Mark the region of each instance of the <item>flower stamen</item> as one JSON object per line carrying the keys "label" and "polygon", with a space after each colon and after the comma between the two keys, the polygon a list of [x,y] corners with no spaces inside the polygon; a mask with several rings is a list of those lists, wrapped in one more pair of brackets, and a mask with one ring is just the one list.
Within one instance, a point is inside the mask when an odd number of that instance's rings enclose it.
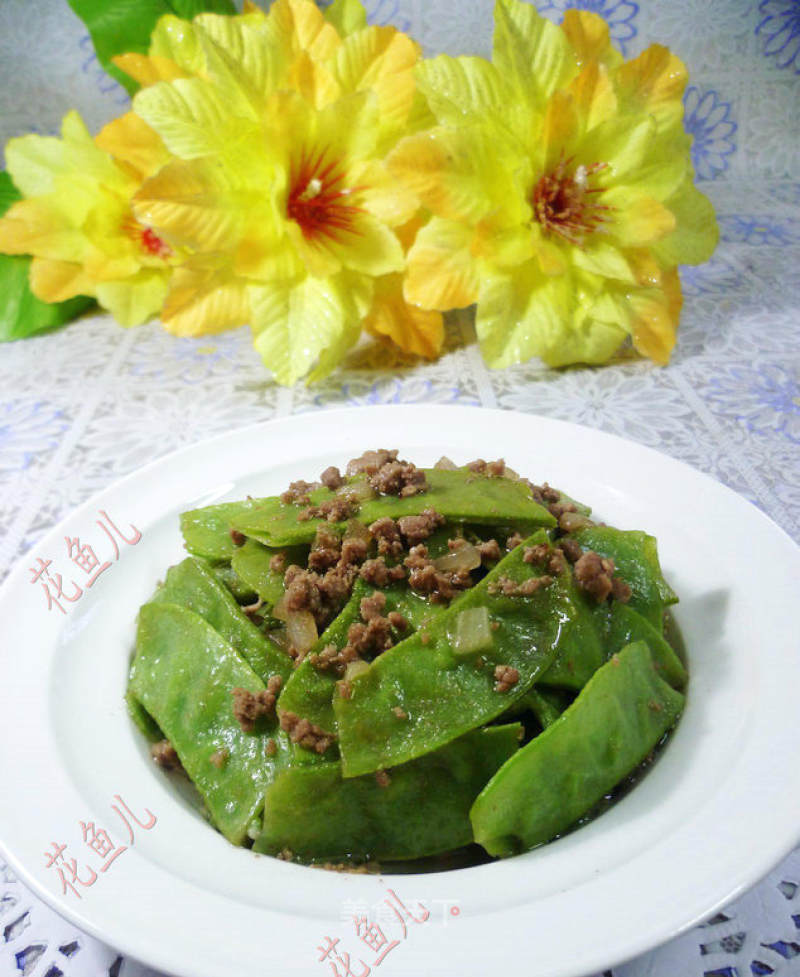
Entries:
{"label": "flower stamen", "polygon": [[531,200],[535,220],[541,224],[545,233],[557,234],[571,244],[582,247],[587,236],[608,220],[605,213],[613,208],[595,203],[589,196],[603,191],[606,187],[598,186],[590,187],[588,180],[607,167],[608,163],[598,162],[587,165],[582,164],[570,171],[574,157],[565,159],[563,153],[553,172],[542,176],[534,187]]}
{"label": "flower stamen", "polygon": [[363,208],[343,202],[358,192],[359,188],[351,189],[343,186],[344,174],[337,160],[332,161],[323,166],[325,153],[321,152],[316,158],[304,155],[290,179],[290,189],[287,201],[287,217],[298,224],[306,240],[322,237],[334,238],[341,232],[357,233],[356,215],[363,212]]}

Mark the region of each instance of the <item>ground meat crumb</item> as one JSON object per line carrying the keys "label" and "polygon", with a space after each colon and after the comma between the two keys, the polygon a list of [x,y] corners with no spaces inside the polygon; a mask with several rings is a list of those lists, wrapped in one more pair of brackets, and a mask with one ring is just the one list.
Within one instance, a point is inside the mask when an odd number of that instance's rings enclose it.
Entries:
{"label": "ground meat crumb", "polygon": [[568,564],[565,556],[560,547],[555,547],[549,557],[547,564],[547,569],[550,574],[559,575],[566,572]]}
{"label": "ground meat crumb", "polygon": [[341,565],[346,566],[350,566],[364,561],[367,555],[368,549],[366,540],[359,538],[348,538],[343,541],[341,549],[340,560]]}
{"label": "ground meat crumb", "polygon": [[409,570],[409,587],[419,593],[429,595],[433,603],[447,603],[459,592],[472,586],[472,579],[468,571],[439,571],[433,561],[429,559],[427,547],[421,543],[412,547],[403,563]]}
{"label": "ground meat crumb", "polygon": [[380,591],[375,591],[371,596],[362,598],[360,605],[360,614],[363,620],[367,622],[374,618],[378,618],[382,616],[386,606],[386,595]]}
{"label": "ground meat crumb", "polygon": [[490,477],[498,478],[500,477],[504,477],[506,473],[506,467],[504,459],[499,459],[495,461],[488,462],[486,466],[486,474]]}
{"label": "ground meat crumb", "polygon": [[280,498],[283,503],[288,504],[295,504],[307,506],[311,503],[309,493],[317,486],[302,479],[291,483],[288,489],[281,494]]}
{"label": "ground meat crumb", "polygon": [[218,769],[223,769],[227,764],[230,754],[228,748],[224,748],[213,752],[209,758],[210,763]]}
{"label": "ground meat crumb", "polygon": [[348,597],[358,571],[354,566],[344,566],[337,564],[322,575],[316,572],[305,570],[296,565],[289,566],[284,576],[284,603],[288,612],[308,611],[312,614],[319,630],[325,627],[333,617],[337,614]]}
{"label": "ground meat crumb", "polygon": [[501,558],[502,554],[498,541],[493,538],[478,544],[477,548],[482,561],[496,562]]}
{"label": "ground meat crumb", "polygon": [[399,557],[404,552],[404,545],[401,533],[397,523],[390,517],[382,517],[371,524],[368,528],[371,535],[377,542],[379,556]]}
{"label": "ground meat crumb", "polygon": [[338,468],[334,466],[330,466],[321,474],[320,479],[321,483],[326,487],[332,490],[336,490],[344,484],[344,480]]}
{"label": "ground meat crumb", "polygon": [[336,565],[340,558],[340,537],[327,526],[323,524],[318,526],[308,559],[308,568],[315,571],[324,571]]}
{"label": "ground meat crumb", "polygon": [[399,706],[392,707],[393,714],[399,719],[404,720],[408,718],[408,714]]}
{"label": "ground meat crumb", "polygon": [[265,745],[265,753],[268,757],[272,757],[276,755],[278,751],[278,746],[277,741],[273,738],[269,738]]}
{"label": "ground meat crumb", "polygon": [[546,507],[552,516],[558,520],[566,513],[573,513],[577,512],[577,508],[575,504],[571,502],[552,502]]}
{"label": "ground meat crumb", "polygon": [[151,744],[150,749],[151,756],[158,765],[167,770],[174,770],[181,769],[182,765],[178,755],[173,745],[167,738],[158,742]]}
{"label": "ground meat crumb", "polygon": [[382,556],[374,559],[367,560],[360,568],[359,574],[364,581],[375,587],[383,587],[391,582],[400,580],[405,578],[406,572],[402,564],[388,568]]}
{"label": "ground meat crumb", "polygon": [[519,672],[516,668],[506,665],[497,665],[494,670],[494,676],[496,681],[494,687],[495,691],[501,692],[506,692],[516,684],[519,680]]}
{"label": "ground meat crumb", "polygon": [[558,503],[561,497],[561,493],[549,486],[547,482],[543,483],[542,485],[538,485],[528,482],[534,501],[541,505],[546,505],[549,503]]}
{"label": "ground meat crumb", "polygon": [[348,462],[346,469],[347,475],[352,476],[360,474],[366,474],[369,476],[376,474],[384,465],[397,459],[398,454],[397,450],[378,449],[365,451],[360,457],[352,459]]}
{"label": "ground meat crumb", "polygon": [[384,770],[378,770],[375,775],[375,779],[379,787],[384,788],[388,787],[391,783],[391,779],[388,773]]}
{"label": "ground meat crumb", "polygon": [[387,618],[391,626],[396,630],[403,633],[408,629],[408,623],[405,617],[397,611],[393,611],[388,614]]}
{"label": "ground meat crumb", "polygon": [[506,545],[506,549],[510,551],[517,547],[524,541],[525,537],[518,532],[515,532],[507,538]]}
{"label": "ground meat crumb", "polygon": [[338,688],[339,696],[344,699],[349,700],[352,695],[352,687],[351,683],[345,680],[338,683]]}
{"label": "ground meat crumb", "polygon": [[292,742],[321,755],[326,752],[336,739],[335,734],[327,732],[317,725],[291,712],[283,712],[280,718],[280,724],[282,729],[287,732]]}
{"label": "ground meat crumb", "polygon": [[233,713],[243,732],[249,733],[254,732],[258,719],[274,711],[275,703],[283,682],[281,676],[275,674],[269,678],[266,689],[254,693],[240,687],[234,688],[231,693],[233,697]]}
{"label": "ground meat crumb", "polygon": [[579,543],[574,538],[565,537],[559,541],[559,545],[568,561],[574,564],[579,560],[583,552]]}
{"label": "ground meat crumb", "polygon": [[[610,596],[614,595],[615,586],[614,581],[615,566],[613,560],[601,557],[598,553],[590,550],[582,554],[574,566],[575,578],[578,586],[600,603],[604,601]],[[617,599],[624,600],[630,598],[630,588],[621,580],[616,587],[617,593],[624,595]]]}
{"label": "ground meat crumb", "polygon": [[342,675],[347,665],[358,657],[358,652],[348,643],[341,650],[332,644],[328,645],[319,652],[308,656],[309,662],[320,671],[332,671]]}
{"label": "ground meat crumb", "polygon": [[373,475],[369,479],[371,487],[377,492],[384,495],[395,495],[401,497],[406,497],[426,492],[429,486],[426,481],[424,471],[416,467],[413,463],[393,460],[386,463]]}
{"label": "ground meat crumb", "polygon": [[269,567],[271,571],[278,573],[284,573],[286,568],[286,554],[283,552],[279,552],[270,557]]}
{"label": "ground meat crumb", "polygon": [[630,586],[625,581],[618,577],[614,576],[612,579],[612,598],[626,604],[630,600],[632,593]]}
{"label": "ground meat crumb", "polygon": [[367,623],[355,622],[349,626],[347,638],[347,646],[353,649],[356,657],[376,656],[392,647],[393,639],[388,619],[381,617],[371,618]]}
{"label": "ground meat crumb", "polygon": [[525,548],[523,554],[523,562],[537,566],[544,566],[551,552],[549,545],[544,543]]}
{"label": "ground meat crumb", "polygon": [[402,517],[398,520],[397,525],[408,545],[412,546],[425,540],[439,527],[445,524],[445,518],[432,508],[427,508],[418,515],[413,515]]}
{"label": "ground meat crumb", "polygon": [[230,537],[235,547],[239,547],[243,546],[246,541],[246,535],[237,530],[232,528],[229,532]]}
{"label": "ground meat crumb", "polygon": [[369,862],[357,864],[348,862],[334,863],[326,862],[324,863],[312,863],[310,867],[339,873],[360,874],[370,874],[381,873],[380,864],[376,862]]}
{"label": "ground meat crumb", "polygon": [[360,505],[360,500],[350,492],[322,501],[318,506],[312,506],[301,510],[297,517],[298,521],[308,521],[313,518],[320,518],[332,523],[345,521],[356,513]]}
{"label": "ground meat crumb", "polygon": [[506,596],[511,597],[530,596],[539,590],[549,586],[553,583],[553,578],[547,575],[533,577],[519,583],[508,577],[501,577],[489,584],[487,588],[489,594]]}

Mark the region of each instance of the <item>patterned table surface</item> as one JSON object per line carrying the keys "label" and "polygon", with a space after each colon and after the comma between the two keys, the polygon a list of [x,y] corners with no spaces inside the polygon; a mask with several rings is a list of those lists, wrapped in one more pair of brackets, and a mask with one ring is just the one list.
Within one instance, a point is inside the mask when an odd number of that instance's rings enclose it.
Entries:
{"label": "patterned table surface", "polygon": [[[558,20],[569,5],[596,10],[608,19],[612,36],[629,56],[655,40],[668,44],[690,65],[691,81],[685,97],[686,127],[694,134],[694,161],[700,184],[717,208],[723,238],[711,262],[683,273],[685,305],[677,354],[665,370],[631,360],[601,369],[550,370],[533,363],[496,373],[488,372],[475,348],[467,316],[450,317],[446,354],[436,363],[393,360],[369,344],[354,351],[343,370],[315,388],[279,389],[268,379],[244,329],[206,340],[175,340],[153,324],[126,333],[104,316],[90,317],[49,336],[0,348],[0,577],[61,517],[96,491],[165,452],[251,422],[339,406],[384,403],[451,403],[497,407],[567,419],[645,443],[711,474],[762,509],[797,540],[800,534],[800,0],[543,0],[539,8]],[[99,69],[84,31],[63,0],[37,0],[35,20],[29,0],[3,0],[0,4],[0,142],[27,131],[53,133],[67,107],[78,107],[94,130],[123,109],[126,94]],[[800,974],[800,849],[757,886],[711,920],[668,944],[613,970],[613,977],[740,977]],[[38,900],[0,861],[0,977],[152,977],[152,971],[77,931]],[[409,29],[429,52],[489,53],[491,0],[366,0],[371,21]]]}

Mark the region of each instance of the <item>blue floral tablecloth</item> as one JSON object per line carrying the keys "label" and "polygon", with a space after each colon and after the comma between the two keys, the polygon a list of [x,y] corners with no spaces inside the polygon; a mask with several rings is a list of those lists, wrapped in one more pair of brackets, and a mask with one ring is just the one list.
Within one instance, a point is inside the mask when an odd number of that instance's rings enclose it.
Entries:
{"label": "blue floral tablecloth", "polygon": [[[800,0],[541,0],[538,8],[557,21],[573,5],[604,15],[617,45],[630,57],[655,40],[669,45],[689,65],[691,80],[685,96],[685,125],[694,137],[693,156],[698,179],[718,211],[722,240],[711,262],[682,272],[685,305],[677,350],[668,369],[629,359],[605,368],[552,371],[535,362],[497,373],[487,371],[475,347],[468,315],[450,316],[446,354],[434,364],[394,358],[370,344],[355,349],[343,370],[315,388],[280,389],[268,379],[244,329],[207,340],[177,340],[153,324],[126,333],[104,316],[89,317],[53,335],[0,347],[0,577],[59,519],[91,494],[154,458],[183,445],[256,421],[345,405],[429,402],[471,404],[548,415],[606,430],[656,448],[716,477],[762,509],[797,540],[800,535]],[[65,110],[77,106],[94,131],[123,108],[128,97],[99,67],[86,33],[63,0],[3,0],[0,4],[0,142],[26,132],[54,133]],[[745,977],[800,975],[800,850],[755,888],[704,924],[651,953],[609,971],[605,977]],[[0,861],[0,977],[145,977],[153,972],[79,932],[42,904]],[[410,30],[430,52],[489,54],[492,0],[366,0],[370,20]],[[9,803],[10,785],[3,785],[2,803]]]}

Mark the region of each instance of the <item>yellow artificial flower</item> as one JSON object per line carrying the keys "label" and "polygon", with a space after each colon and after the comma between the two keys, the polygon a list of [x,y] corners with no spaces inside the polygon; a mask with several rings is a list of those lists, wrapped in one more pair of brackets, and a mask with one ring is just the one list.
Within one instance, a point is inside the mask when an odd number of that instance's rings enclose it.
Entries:
{"label": "yellow artificial flower", "polygon": [[[61,138],[30,135],[9,141],[6,150],[7,167],[15,184],[25,198],[12,206],[0,220],[0,252],[33,255],[29,280],[34,295],[47,302],[59,302],[78,295],[92,296],[124,326],[138,325],[158,311],[164,299],[172,265],[177,259],[172,248],[147,225],[138,221],[131,210],[131,199],[144,178],[154,173],[169,157],[161,141],[141,120],[129,114],[113,122],[93,140],[76,112],[70,112],[63,120]],[[116,162],[109,153],[114,148],[120,148],[122,156]]]}
{"label": "yellow artificial flower", "polygon": [[311,378],[324,376],[358,338],[361,326],[390,338],[404,350],[431,356],[439,352],[444,334],[441,315],[409,306],[403,295],[404,247],[392,228],[407,224],[418,208],[414,196],[398,188],[383,166],[383,157],[401,135],[431,121],[415,88],[414,69],[421,55],[416,43],[392,27],[367,27],[363,7],[355,0],[337,0],[324,14],[309,0],[277,0],[267,13],[249,5],[240,16],[199,15],[191,23],[168,15],[157,23],[148,55],[124,55],[115,62],[146,87],[135,97],[134,110],[162,137],[175,159],[146,183],[136,197],[136,215],[175,247],[191,253],[175,274],[161,315],[166,328],[180,335],[199,335],[250,322],[258,350],[281,383],[292,383],[317,364]]}
{"label": "yellow artificial flower", "polygon": [[684,65],[665,48],[655,45],[628,63],[611,47],[606,23],[594,14],[569,10],[560,28],[538,15],[532,5],[515,0],[496,0],[493,59],[438,57],[418,67],[418,83],[440,125],[404,139],[390,155],[387,166],[435,216],[419,232],[409,253],[405,297],[429,310],[477,305],[476,326],[482,351],[489,365],[499,368],[538,355],[550,365],[605,362],[630,337],[636,350],[660,363],[667,362],[674,344],[681,302],[677,263],[701,263],[713,252],[718,234],[710,202],[693,187],[689,137],[683,132],[681,96],[687,80]]}

